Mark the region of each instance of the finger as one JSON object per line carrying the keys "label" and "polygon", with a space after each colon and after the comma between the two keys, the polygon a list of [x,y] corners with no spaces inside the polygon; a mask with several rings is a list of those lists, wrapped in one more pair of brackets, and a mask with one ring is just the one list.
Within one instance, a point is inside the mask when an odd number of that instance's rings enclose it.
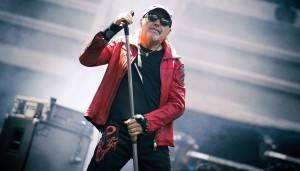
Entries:
{"label": "finger", "polygon": [[128,11],[124,13],[124,16],[119,20],[122,22],[126,21],[128,24],[132,24],[133,23],[132,19],[132,15],[130,11]]}
{"label": "finger", "polygon": [[142,130],[141,126],[137,125],[132,125],[126,129],[129,129],[127,130],[131,132],[138,131]]}
{"label": "finger", "polygon": [[142,131],[138,129],[135,130],[133,131],[134,130],[130,131],[129,130],[129,135],[132,136],[136,136],[142,133]]}
{"label": "finger", "polygon": [[138,123],[134,123],[127,126],[127,128],[128,130],[138,128],[138,129],[142,128],[140,124]]}
{"label": "finger", "polygon": [[133,123],[134,123],[135,119],[129,118],[131,119],[129,119],[123,122],[125,123],[123,124],[130,125]]}
{"label": "finger", "polygon": [[130,121],[130,119],[129,119],[125,121],[124,120],[124,124],[128,125]]}
{"label": "finger", "polygon": [[130,24],[134,23],[133,22],[132,17],[133,19],[132,12],[131,10],[130,10],[126,12],[128,13],[127,16],[127,22]]}
{"label": "finger", "polygon": [[131,24],[132,23],[132,19],[131,19],[132,17],[130,13],[131,12],[124,12],[120,14],[115,18],[115,20],[113,22],[114,24],[119,25],[123,22],[126,21],[126,22]]}
{"label": "finger", "polygon": [[143,129],[139,126],[131,126],[133,127],[128,127],[128,131],[131,132],[141,131]]}

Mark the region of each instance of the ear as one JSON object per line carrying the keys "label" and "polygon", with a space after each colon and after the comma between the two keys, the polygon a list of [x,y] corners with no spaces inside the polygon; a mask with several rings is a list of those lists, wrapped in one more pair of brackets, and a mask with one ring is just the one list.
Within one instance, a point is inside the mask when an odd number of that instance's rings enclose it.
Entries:
{"label": "ear", "polygon": [[140,27],[142,27],[143,18],[141,18],[140,21]]}
{"label": "ear", "polygon": [[166,33],[167,35],[167,37],[170,33],[172,29],[170,28],[169,28]]}

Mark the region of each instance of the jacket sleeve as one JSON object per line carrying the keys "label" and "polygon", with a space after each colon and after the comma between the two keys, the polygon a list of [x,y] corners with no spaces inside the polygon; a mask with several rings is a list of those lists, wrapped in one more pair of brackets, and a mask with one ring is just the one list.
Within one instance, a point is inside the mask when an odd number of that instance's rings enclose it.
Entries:
{"label": "jacket sleeve", "polygon": [[111,42],[106,41],[102,35],[103,32],[100,32],[96,34],[93,39],[84,50],[80,55],[79,60],[82,65],[90,67],[102,65],[107,64],[111,56],[114,46],[114,41],[109,41]]}
{"label": "jacket sleeve", "polygon": [[184,66],[181,62],[178,62],[178,63],[175,69],[174,67],[174,72],[172,78],[169,93],[167,97],[167,101],[164,105],[160,106],[160,108],[145,115],[148,121],[148,131],[151,132],[155,131],[171,123],[176,119],[182,115],[185,109],[185,96],[186,90],[184,80],[185,75]]}

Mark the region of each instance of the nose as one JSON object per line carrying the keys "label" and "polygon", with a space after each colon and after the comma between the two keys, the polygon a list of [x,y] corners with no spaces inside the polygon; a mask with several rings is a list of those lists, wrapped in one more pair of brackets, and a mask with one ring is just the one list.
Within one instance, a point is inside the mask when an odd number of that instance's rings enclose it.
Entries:
{"label": "nose", "polygon": [[160,19],[156,19],[158,20],[154,21],[154,24],[159,26],[160,24]]}

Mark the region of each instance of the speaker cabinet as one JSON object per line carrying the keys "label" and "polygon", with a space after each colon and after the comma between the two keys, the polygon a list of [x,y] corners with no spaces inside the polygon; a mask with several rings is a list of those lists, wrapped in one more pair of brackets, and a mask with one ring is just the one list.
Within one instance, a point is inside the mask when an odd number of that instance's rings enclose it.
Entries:
{"label": "speaker cabinet", "polygon": [[2,129],[0,143],[0,170],[5,171],[21,171],[25,163],[28,154],[28,150],[30,146],[31,140],[33,135],[34,129],[33,119],[25,118],[11,116],[7,118],[6,117],[5,123]]}
{"label": "speaker cabinet", "polygon": [[80,171],[83,169],[86,156],[91,140],[93,132],[93,125],[86,121],[82,113],[57,104],[53,104],[51,112],[47,116],[45,121],[43,117],[35,123],[33,121],[38,120],[35,118],[27,117],[24,115],[9,115],[5,122],[1,133],[0,150],[0,171],[75,171],[73,170]]}
{"label": "speaker cabinet", "polygon": [[82,125],[82,133],[69,129],[53,124],[46,122],[41,122],[36,127],[32,141],[32,145],[28,155],[27,161],[25,165],[25,171],[63,171],[75,171],[73,170],[82,171],[83,167],[91,139],[92,138],[84,133],[84,125]]}

